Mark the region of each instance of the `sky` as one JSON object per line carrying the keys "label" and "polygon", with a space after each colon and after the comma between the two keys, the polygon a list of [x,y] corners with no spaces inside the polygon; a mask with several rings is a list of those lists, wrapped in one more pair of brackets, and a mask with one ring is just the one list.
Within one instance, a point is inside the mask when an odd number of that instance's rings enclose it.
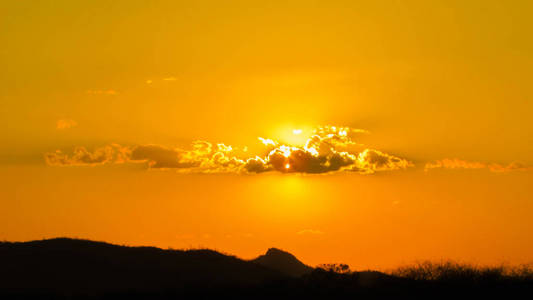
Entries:
{"label": "sky", "polygon": [[417,261],[448,259],[482,264],[533,263],[533,121],[533,85],[532,1],[522,1],[304,1],[2,1],[0,10],[0,240],[21,241],[68,236],[128,245],[150,245],[165,248],[210,248],[250,259],[275,246],[290,252],[308,264],[347,263],[354,269],[386,269]]}

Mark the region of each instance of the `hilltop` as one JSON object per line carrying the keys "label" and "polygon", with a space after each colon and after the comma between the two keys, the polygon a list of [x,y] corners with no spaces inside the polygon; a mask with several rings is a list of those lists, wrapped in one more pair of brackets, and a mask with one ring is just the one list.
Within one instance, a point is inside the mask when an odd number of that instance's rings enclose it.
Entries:
{"label": "hilltop", "polygon": [[276,248],[269,248],[267,252],[263,255],[262,255],[251,261],[257,264],[267,267],[271,269],[277,270],[284,274],[295,277],[300,277],[313,271],[312,267],[306,265],[300,261],[293,255],[289,253]]}

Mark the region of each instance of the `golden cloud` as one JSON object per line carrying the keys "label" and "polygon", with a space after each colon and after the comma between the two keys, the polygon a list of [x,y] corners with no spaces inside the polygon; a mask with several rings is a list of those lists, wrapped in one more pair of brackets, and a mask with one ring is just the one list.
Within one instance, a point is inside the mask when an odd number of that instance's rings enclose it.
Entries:
{"label": "golden cloud", "polygon": [[138,163],[145,163],[150,169],[173,169],[181,172],[192,173],[261,173],[271,171],[286,173],[301,173],[318,174],[343,171],[370,174],[380,171],[402,170],[414,165],[407,160],[369,148],[358,151],[350,150],[351,146],[358,145],[353,139],[353,135],[366,131],[345,127],[326,126],[315,129],[303,145],[294,145],[284,144],[272,139],[259,138],[266,148],[262,155],[250,156],[246,150],[238,151],[232,147],[221,143],[214,145],[205,141],[195,141],[189,150],[158,145],[140,145],[129,147],[123,147],[115,144],[96,149],[92,153],[81,147],[76,148],[73,154],[69,156],[60,151],[45,154],[46,162],[50,165],[94,165],[125,162]]}
{"label": "golden cloud", "polygon": [[533,170],[533,168],[524,165],[518,162],[513,162],[507,165],[503,165],[496,163],[486,163],[473,161],[469,161],[458,159],[443,159],[430,162],[425,164],[424,170],[427,171],[440,168],[447,169],[487,169],[493,172],[525,171]]}
{"label": "golden cloud", "polygon": [[76,147],[74,150],[72,155],[68,155],[59,150],[45,154],[45,160],[48,165],[55,166],[87,166],[102,165],[108,163],[123,163],[130,160],[131,152],[127,147],[123,147],[117,144],[113,144],[98,148],[91,152],[84,147]]}

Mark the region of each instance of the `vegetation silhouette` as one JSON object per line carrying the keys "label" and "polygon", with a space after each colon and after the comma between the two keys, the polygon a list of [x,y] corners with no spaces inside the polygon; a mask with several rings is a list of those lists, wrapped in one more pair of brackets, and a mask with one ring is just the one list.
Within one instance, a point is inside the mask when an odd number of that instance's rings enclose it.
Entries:
{"label": "vegetation silhouette", "polygon": [[451,262],[433,263],[429,262],[398,268],[389,274],[373,271],[358,272],[349,270],[349,266],[342,264],[327,264],[312,268],[304,264],[291,254],[271,247],[263,256],[248,261],[207,249],[193,250],[165,250],[153,247],[129,247],[78,239],[59,238],[47,240],[26,242],[0,242],[0,299],[128,299],[235,298],[267,299],[332,298],[395,299],[419,297],[433,298],[464,297],[501,297],[510,298],[514,295],[533,295],[533,272],[527,265],[515,268],[495,267],[479,267]]}
{"label": "vegetation silhouette", "polygon": [[349,265],[345,264],[322,264],[316,267],[327,271],[332,272],[345,274],[346,273],[351,273]]}

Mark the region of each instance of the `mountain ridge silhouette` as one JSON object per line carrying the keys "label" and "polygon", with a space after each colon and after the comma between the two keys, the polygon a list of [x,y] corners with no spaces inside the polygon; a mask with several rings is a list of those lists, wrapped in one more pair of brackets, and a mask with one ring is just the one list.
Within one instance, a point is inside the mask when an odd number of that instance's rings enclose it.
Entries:
{"label": "mountain ridge silhouette", "polygon": [[[88,288],[99,290],[120,290],[140,287],[161,288],[171,288],[177,285],[188,285],[206,282],[210,285],[253,285],[286,278],[287,276],[278,271],[228,255],[207,249],[189,250],[165,250],[154,247],[140,247],[120,246],[102,242],[95,242],[87,240],[63,238],[24,242],[0,242],[0,278],[0,288],[22,288],[57,290],[76,290]],[[85,283],[91,282],[90,286]]]}
{"label": "mountain ridge silhouette", "polygon": [[[450,297],[459,294],[472,297],[499,295],[506,298],[512,293],[533,294],[533,278],[527,277],[477,276],[454,276],[438,280],[422,280],[400,277],[375,271],[349,272],[345,274],[307,266],[290,253],[276,248],[269,248],[265,254],[251,260],[246,260],[207,249],[180,250],[113,245],[109,243],[67,238],[57,238],[24,242],[0,242],[0,299],[154,299],[209,298],[281,299],[318,298],[328,299],[349,297],[354,298],[391,299],[424,297],[433,299]],[[461,269],[450,269],[452,273]]]}

